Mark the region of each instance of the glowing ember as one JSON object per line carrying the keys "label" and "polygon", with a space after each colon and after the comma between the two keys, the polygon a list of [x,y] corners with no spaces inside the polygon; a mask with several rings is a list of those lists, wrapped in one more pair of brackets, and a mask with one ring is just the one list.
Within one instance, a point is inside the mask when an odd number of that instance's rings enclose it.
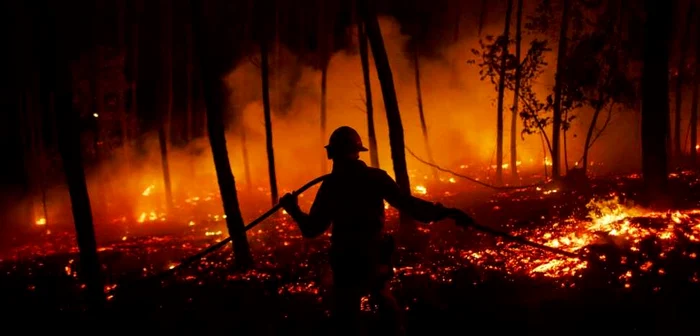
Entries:
{"label": "glowing ember", "polygon": [[422,195],[426,195],[427,194],[427,190],[425,186],[420,185],[416,185],[414,189],[414,191],[418,194]]}
{"label": "glowing ember", "polygon": [[155,187],[154,185],[151,185],[147,187],[142,193],[143,196],[149,196],[152,192]]}
{"label": "glowing ember", "polygon": [[37,219],[35,222],[36,225],[42,226],[47,224],[46,218],[42,218],[44,217]]}
{"label": "glowing ember", "polygon": [[[695,242],[700,241],[700,219],[689,216],[699,211],[693,210],[686,212],[655,212],[632,206],[621,204],[618,197],[601,200],[592,199],[587,206],[589,210],[588,220],[580,221],[573,218],[568,219],[563,223],[554,223],[549,230],[541,230],[519,233],[535,241],[557,248],[573,252],[578,251],[587,246],[602,242],[608,237],[622,247],[627,247],[632,251],[639,251],[639,244],[646,238],[654,236],[667,244],[661,247],[667,250],[672,248],[671,240],[675,239],[677,234],[683,234],[685,239]],[[570,258],[553,258],[548,260],[531,260],[527,259],[527,263],[533,264],[529,273],[538,273],[550,277],[573,276],[578,271],[587,267],[587,262]],[[651,218],[661,219],[668,223],[664,226],[656,227],[642,225],[641,220]]]}

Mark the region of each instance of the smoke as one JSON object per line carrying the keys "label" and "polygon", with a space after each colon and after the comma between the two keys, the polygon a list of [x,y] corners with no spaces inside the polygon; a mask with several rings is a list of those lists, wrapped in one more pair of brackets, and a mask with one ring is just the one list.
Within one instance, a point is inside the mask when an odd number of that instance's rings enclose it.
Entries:
{"label": "smoke", "polygon": [[[332,56],[328,70],[326,134],[320,134],[321,71],[305,65],[301,58],[282,47],[270,49],[270,85],[274,147],[278,185],[282,194],[329,170],[323,147],[333,129],[343,125],[354,127],[368,144],[361,63],[355,45]],[[134,155],[118,151],[113,158],[88,171],[88,185],[98,234],[124,227],[123,223],[140,219],[153,225],[162,221],[188,222],[222,215],[212,157],[207,139],[199,139],[182,148],[169,148],[169,163],[176,209],[166,209],[161,160],[156,134],[146,140],[146,156],[137,160]],[[436,164],[450,168],[469,167],[464,174],[494,178],[496,131],[496,92],[491,82],[479,80],[479,66],[467,63],[473,56],[471,49],[477,47],[479,38],[474,31],[448,47],[431,53],[437,56],[421,59],[421,84],[428,135]],[[256,54],[235,66],[224,80],[230,91],[230,123],[227,127],[227,146],[245,220],[251,219],[269,204],[268,162],[266,154],[260,71]],[[399,24],[394,19],[382,17],[380,23],[391,66],[403,124],[406,145],[423,158],[427,156],[418,113],[413,62],[404,52],[409,37],[402,34]],[[605,162],[604,166],[592,165],[593,173],[637,169],[639,136],[637,115],[631,112],[616,113],[608,127],[591,151],[590,156],[593,162]],[[370,54],[372,95],[374,105],[376,134],[381,168],[393,175],[384,104],[373,60]],[[538,135],[521,135],[522,122],[517,121],[517,154],[522,174],[543,174],[543,143]],[[54,188],[48,192],[49,225],[72,224],[69,199],[65,186]],[[581,157],[583,142],[592,112],[583,109],[568,132],[568,155],[570,167]],[[406,155],[412,185],[430,184],[431,168]],[[555,61],[553,53],[548,56],[549,68],[540,78],[535,89],[542,99],[552,90]],[[504,163],[509,163],[510,126],[512,94],[508,92],[505,98]],[[38,195],[31,200],[35,218],[44,217]],[[502,28],[496,25],[485,28],[484,35],[497,35]],[[248,151],[250,169],[246,170],[243,157],[244,148]],[[301,199],[308,204],[313,198],[313,189]],[[368,163],[370,157],[365,152],[361,158]]]}
{"label": "smoke", "polygon": [[[367,121],[364,103],[364,87],[357,45],[352,48],[332,55],[328,71],[327,106],[327,131],[322,136],[320,128],[321,70],[288,62],[286,67],[275,67],[276,54],[271,55],[271,98],[275,155],[279,184],[288,188],[322,173],[324,155],[323,145],[334,128],[345,125],[356,128],[367,144]],[[479,80],[479,67],[466,62],[473,57],[471,49],[478,46],[478,38],[475,33],[471,35],[464,34],[461,40],[447,48],[436,52],[438,56],[420,59],[423,102],[430,143],[436,163],[447,166],[471,165],[488,167],[495,164],[496,116],[496,92],[491,82]],[[251,156],[252,177],[257,184],[267,184],[267,159],[265,153],[264,125],[261,98],[260,70],[254,62],[243,62],[226,77],[226,82],[233,93],[231,99],[232,113],[238,116],[236,121],[244,126],[248,136],[247,146]],[[409,36],[401,34],[401,28],[395,20],[385,17],[379,19],[391,66],[404,128],[406,145],[423,157],[427,157],[418,112],[413,62],[404,52]],[[379,82],[371,59],[371,81],[381,168],[393,173],[388,140],[388,131]],[[523,140],[520,132],[522,125],[518,119],[517,142],[518,160],[522,162],[522,169],[541,172],[543,164],[543,150],[540,135],[526,135]],[[571,167],[582,155],[582,142],[589,123],[590,111],[584,111],[568,132],[569,159]],[[232,132],[229,145],[235,170],[240,176],[243,171],[240,136]],[[549,55],[550,68],[542,76],[536,88],[542,99],[550,92],[553,82],[554,55]],[[507,92],[505,102],[505,163],[509,163],[510,126],[512,95]],[[607,137],[616,141],[617,155],[626,150],[619,147],[620,143],[627,143],[626,152],[634,145],[629,132]],[[408,156],[409,169],[416,176],[430,175],[430,169]],[[601,143],[607,141],[605,133],[591,154],[594,161],[604,157]],[[497,34],[501,27],[493,26],[486,29],[484,34]],[[619,121],[614,119],[607,133],[612,134]],[[282,49],[280,57],[287,58],[292,54]],[[369,161],[368,154],[363,154],[362,160]],[[290,103],[282,103],[288,97],[292,97]]]}

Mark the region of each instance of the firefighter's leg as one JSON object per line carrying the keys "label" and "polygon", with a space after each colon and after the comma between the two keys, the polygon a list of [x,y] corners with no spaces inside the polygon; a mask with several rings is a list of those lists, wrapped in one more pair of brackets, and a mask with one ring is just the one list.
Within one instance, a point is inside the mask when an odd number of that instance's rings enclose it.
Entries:
{"label": "firefighter's leg", "polygon": [[358,335],[360,331],[359,325],[360,323],[360,303],[361,293],[359,289],[354,286],[345,286],[341,284],[340,285],[336,284],[334,287],[334,303],[333,316],[332,316],[335,333],[337,335]]}
{"label": "firefighter's leg", "polygon": [[405,328],[403,316],[403,313],[391,291],[388,282],[383,282],[382,284],[378,284],[373,296],[377,297],[377,302],[382,323],[382,329],[384,329],[383,335],[405,335]]}

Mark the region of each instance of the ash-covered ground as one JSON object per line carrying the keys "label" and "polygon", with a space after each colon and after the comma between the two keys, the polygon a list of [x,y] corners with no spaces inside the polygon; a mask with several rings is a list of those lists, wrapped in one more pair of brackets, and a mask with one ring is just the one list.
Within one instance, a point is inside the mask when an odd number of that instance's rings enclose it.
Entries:
{"label": "ash-covered ground", "polygon": [[[392,288],[406,314],[409,334],[440,333],[523,332],[535,334],[569,334],[609,332],[672,334],[697,333],[700,296],[700,192],[697,173],[680,172],[670,175],[674,199],[667,207],[650,209],[635,205],[642,182],[637,175],[611,176],[595,179],[582,188],[552,184],[521,190],[493,192],[480,189],[454,192],[462,181],[451,180],[416,189],[419,196],[463,209],[472,214],[479,223],[568,251],[584,252],[587,257],[577,260],[525,247],[454,225],[450,220],[418,227],[418,250],[399,246]],[[83,314],[82,285],[77,277],[78,257],[72,232],[39,230],[20,244],[5,249],[0,266],[0,290],[10,326],[17,323],[26,331],[40,329],[76,331],[89,327],[78,322],[88,318],[100,324],[89,324],[94,332],[122,330],[126,332],[272,334],[328,334],[330,274],[326,258],[328,237],[305,241],[289,217],[282,212],[248,233],[257,266],[244,273],[233,271],[230,245],[162,280],[149,282],[151,276],[177,265],[178,261],[225,237],[225,224],[219,216],[181,220],[148,214],[107,239],[101,239],[100,248],[108,307],[96,317]],[[370,300],[362,302],[368,327],[377,318]],[[397,230],[397,214],[388,208],[388,232]],[[197,202],[189,201],[189,211],[197,207]]]}

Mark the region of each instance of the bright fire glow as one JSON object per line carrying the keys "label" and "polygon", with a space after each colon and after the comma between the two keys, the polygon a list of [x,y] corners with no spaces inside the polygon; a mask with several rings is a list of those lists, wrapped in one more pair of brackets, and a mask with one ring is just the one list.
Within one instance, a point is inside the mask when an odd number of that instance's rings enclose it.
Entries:
{"label": "bright fire glow", "polygon": [[147,187],[142,193],[143,196],[149,196],[152,192],[155,187],[154,185],[151,185]]}

